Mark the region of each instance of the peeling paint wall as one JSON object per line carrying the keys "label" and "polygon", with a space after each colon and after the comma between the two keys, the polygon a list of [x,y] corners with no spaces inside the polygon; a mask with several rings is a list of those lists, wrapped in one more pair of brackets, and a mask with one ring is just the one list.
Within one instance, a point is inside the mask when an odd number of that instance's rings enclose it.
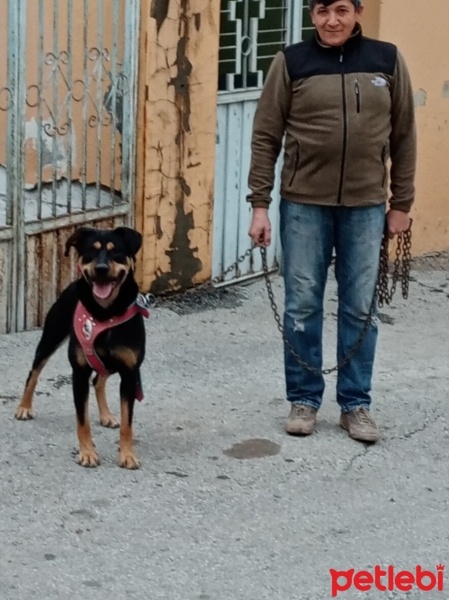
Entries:
{"label": "peeling paint wall", "polygon": [[396,43],[407,61],[410,70],[415,92],[415,101],[418,129],[418,168],[416,184],[416,202],[412,214],[414,219],[413,232],[413,255],[420,255],[428,252],[449,250],[449,171],[448,167],[449,145],[449,37],[447,31],[447,21],[449,17],[449,2],[445,0],[405,0],[383,0],[380,4],[379,38]]}
{"label": "peeling paint wall", "polygon": [[140,68],[141,77],[140,84],[141,101],[139,109],[138,172],[136,225],[142,232],[144,241],[138,268],[138,275],[142,288],[157,293],[189,287],[210,278],[213,192],[218,63],[219,17],[220,0],[144,0],[142,4],[142,38]]}

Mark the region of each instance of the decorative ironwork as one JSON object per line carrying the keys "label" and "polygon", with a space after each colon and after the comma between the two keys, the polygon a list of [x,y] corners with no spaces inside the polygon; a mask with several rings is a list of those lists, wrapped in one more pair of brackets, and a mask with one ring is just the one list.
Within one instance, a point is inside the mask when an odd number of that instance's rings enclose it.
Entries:
{"label": "decorative ironwork", "polygon": [[13,105],[13,101],[12,94],[10,89],[6,87],[4,87],[0,89],[0,110],[5,111],[9,110],[12,106]]}
{"label": "decorative ironwork", "polygon": [[[51,52],[46,53],[43,63],[49,67],[49,73],[40,86],[35,84],[28,86],[26,103],[31,108],[44,108],[48,115],[49,123],[43,115],[43,128],[46,134],[51,137],[56,135],[63,136],[69,133],[71,129],[71,122],[69,111],[71,101],[78,103],[86,102],[88,107],[86,121],[89,127],[93,128],[98,126],[107,127],[111,125],[113,120],[112,114],[114,97],[122,97],[130,92],[126,75],[119,71],[115,79],[106,64],[112,60],[108,49],[101,50],[93,46],[87,52],[88,61],[92,64],[92,68],[85,78],[71,81],[67,73],[68,66],[72,58],[67,51],[63,51],[56,55]],[[58,95],[64,89],[64,96],[61,103],[56,109],[52,107],[46,93],[50,89],[50,97],[55,94],[52,88],[56,83]],[[93,86],[96,94],[98,89],[102,89],[101,102],[99,104],[91,90]]]}
{"label": "decorative ironwork", "polygon": [[290,0],[230,0],[222,2],[219,65],[219,89],[223,91],[231,91],[262,87],[264,78],[273,57],[287,42],[289,30],[288,17]]}

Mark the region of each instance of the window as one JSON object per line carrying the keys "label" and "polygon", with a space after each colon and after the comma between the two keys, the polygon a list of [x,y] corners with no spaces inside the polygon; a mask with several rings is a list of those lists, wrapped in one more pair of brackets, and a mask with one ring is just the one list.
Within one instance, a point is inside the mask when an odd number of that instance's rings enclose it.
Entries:
{"label": "window", "polygon": [[[306,0],[221,0],[221,21],[219,63],[219,90],[232,92],[238,90],[256,89],[262,87],[265,75],[276,52],[286,45],[299,40],[299,31],[304,38],[313,31]],[[293,34],[294,30],[298,32],[297,40]],[[299,9],[294,6],[299,4]]]}

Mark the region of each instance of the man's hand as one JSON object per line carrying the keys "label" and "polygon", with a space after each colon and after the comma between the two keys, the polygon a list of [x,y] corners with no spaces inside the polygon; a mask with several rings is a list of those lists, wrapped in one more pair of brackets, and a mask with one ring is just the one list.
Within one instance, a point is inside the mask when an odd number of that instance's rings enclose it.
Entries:
{"label": "man's hand", "polygon": [[268,209],[264,208],[256,207],[253,211],[252,219],[249,231],[249,235],[253,242],[257,246],[268,247],[271,242],[271,226],[268,214]]}
{"label": "man's hand", "polygon": [[387,219],[388,233],[389,238],[392,239],[398,234],[407,231],[410,225],[410,218],[409,214],[399,210],[391,209],[387,212],[386,219]]}

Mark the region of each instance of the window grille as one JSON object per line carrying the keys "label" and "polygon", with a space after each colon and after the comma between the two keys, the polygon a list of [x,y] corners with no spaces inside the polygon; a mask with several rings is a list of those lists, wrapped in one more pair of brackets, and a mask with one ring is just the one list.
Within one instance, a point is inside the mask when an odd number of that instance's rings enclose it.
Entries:
{"label": "window grille", "polygon": [[275,54],[286,45],[298,40],[291,39],[293,19],[302,20],[298,27],[303,37],[307,37],[313,30],[308,9],[307,0],[302,0],[299,10],[293,10],[294,6],[299,0],[222,0],[219,61],[219,90],[231,92],[235,91],[261,88],[268,69]]}

